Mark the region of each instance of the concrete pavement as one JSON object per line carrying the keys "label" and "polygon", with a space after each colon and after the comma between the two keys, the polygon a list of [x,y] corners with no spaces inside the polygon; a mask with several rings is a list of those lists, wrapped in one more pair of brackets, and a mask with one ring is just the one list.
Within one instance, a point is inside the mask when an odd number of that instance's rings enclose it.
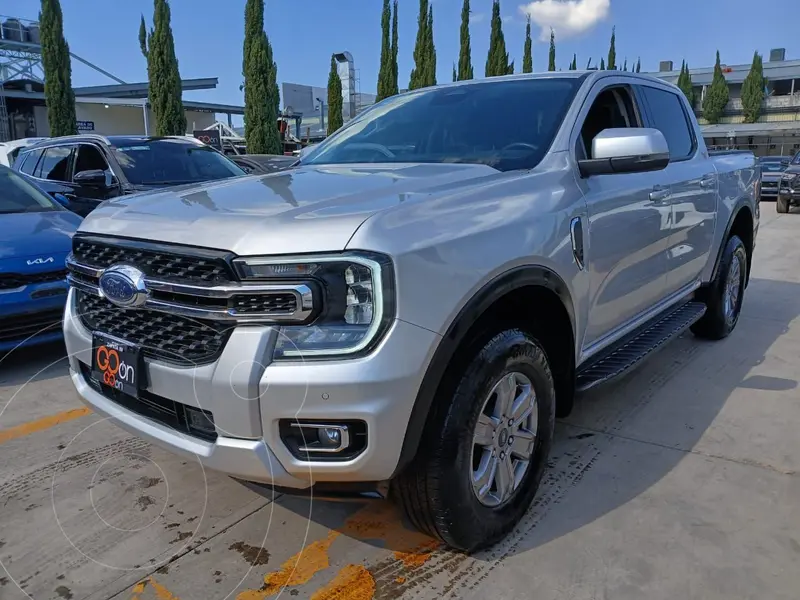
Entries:
{"label": "concrete pavement", "polygon": [[720,598],[797,599],[800,585],[800,393],[797,382],[800,375],[800,214],[776,215],[773,203],[765,203],[753,270],[740,323],[731,338],[715,344],[684,336],[620,382],[580,398],[571,418],[558,423],[556,442],[548,474],[526,519],[504,543],[473,558],[446,551],[408,527],[390,505],[312,502],[290,497],[265,498],[220,475],[140,441],[82,408],[68,381],[62,347],[9,356],[0,368],[0,600],[223,599],[253,600],[288,596],[321,600],[356,600],[410,598],[534,598],[538,600]]}

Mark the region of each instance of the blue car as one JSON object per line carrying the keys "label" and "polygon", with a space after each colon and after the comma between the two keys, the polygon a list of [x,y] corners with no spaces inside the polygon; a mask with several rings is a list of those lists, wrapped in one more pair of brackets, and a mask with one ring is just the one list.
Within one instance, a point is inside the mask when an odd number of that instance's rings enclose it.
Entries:
{"label": "blue car", "polygon": [[59,340],[62,336],[61,324],[67,293],[65,258],[71,249],[71,239],[82,219],[58,203],[21,175],[0,164],[0,355],[19,347]]}

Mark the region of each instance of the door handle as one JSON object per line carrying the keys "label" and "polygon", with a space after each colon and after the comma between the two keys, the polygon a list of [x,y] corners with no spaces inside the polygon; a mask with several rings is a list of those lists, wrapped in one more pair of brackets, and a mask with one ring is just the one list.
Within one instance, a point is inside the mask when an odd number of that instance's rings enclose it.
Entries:
{"label": "door handle", "polygon": [[657,186],[650,192],[649,197],[651,201],[656,202],[663,201],[669,198],[671,194],[669,187],[663,187]]}
{"label": "door handle", "polygon": [[714,175],[706,175],[701,178],[700,182],[700,186],[704,188],[709,188],[714,187],[716,183],[716,179]]}

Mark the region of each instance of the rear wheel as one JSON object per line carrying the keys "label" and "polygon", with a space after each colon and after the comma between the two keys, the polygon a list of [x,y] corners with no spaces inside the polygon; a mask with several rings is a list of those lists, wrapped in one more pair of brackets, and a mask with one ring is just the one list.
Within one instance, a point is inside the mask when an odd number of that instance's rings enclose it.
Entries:
{"label": "rear wheel", "polygon": [[724,250],[716,278],[710,285],[699,293],[700,299],[704,301],[707,307],[705,315],[696,323],[692,327],[693,333],[699,337],[716,340],[726,337],[732,332],[738,322],[743,300],[747,271],[747,254],[744,244],[738,236],[734,235],[729,238]]}
{"label": "rear wheel", "polygon": [[555,415],[555,393],[552,375],[543,349],[533,337],[517,329],[510,329],[497,334],[486,343],[472,360],[466,363],[454,392],[434,410],[416,458],[394,484],[394,492],[414,525],[453,548],[469,552],[488,546],[500,540],[520,521],[533,499],[546,467],[546,461],[552,441]]}
{"label": "rear wheel", "polygon": [[789,213],[789,204],[790,206],[789,198],[784,196],[778,196],[776,203],[776,209],[778,213]]}

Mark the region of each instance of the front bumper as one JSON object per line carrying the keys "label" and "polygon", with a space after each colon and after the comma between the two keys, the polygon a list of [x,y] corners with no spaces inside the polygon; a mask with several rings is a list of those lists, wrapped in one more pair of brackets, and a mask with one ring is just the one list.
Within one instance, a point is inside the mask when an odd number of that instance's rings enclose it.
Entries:
{"label": "front bumper", "polygon": [[[197,367],[183,367],[145,358],[148,393],[212,412],[218,437],[212,442],[202,440],[130,411],[94,389],[86,380],[80,364],[90,365],[91,334],[79,319],[75,305],[75,292],[71,289],[65,313],[64,332],[73,382],[84,401],[94,410],[113,419],[125,429],[171,451],[198,459],[204,466],[240,479],[275,485],[283,488],[304,489],[317,482],[378,482],[390,478],[397,465],[419,385],[440,337],[435,333],[397,319],[376,350],[366,357],[350,360],[295,362],[271,362],[278,331],[269,327],[241,326],[234,330],[217,362]],[[279,423],[282,419],[361,420],[367,424],[367,447],[355,458],[340,461],[302,460],[295,457],[280,438]]]}
{"label": "front bumper", "polygon": [[792,202],[800,202],[800,187],[791,188],[785,187],[781,187],[779,194],[781,198],[788,198]]}
{"label": "front bumper", "polygon": [[65,281],[57,281],[35,284],[30,284],[11,290],[0,290],[0,352],[5,353],[22,347],[55,341],[63,338],[61,324],[68,287]]}

